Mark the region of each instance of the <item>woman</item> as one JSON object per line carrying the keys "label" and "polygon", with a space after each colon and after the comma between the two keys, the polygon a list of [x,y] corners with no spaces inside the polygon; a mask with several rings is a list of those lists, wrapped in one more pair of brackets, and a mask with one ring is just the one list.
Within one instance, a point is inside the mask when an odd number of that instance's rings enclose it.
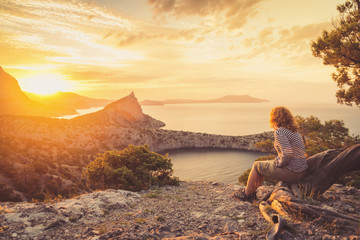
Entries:
{"label": "woman", "polygon": [[278,155],[274,160],[266,161],[258,161],[254,163],[248,178],[247,187],[235,192],[234,191],[234,196],[242,200],[252,200],[256,198],[256,190],[262,183],[265,176],[271,179],[286,182],[298,182],[304,175],[307,168],[307,163],[304,143],[297,123],[290,111],[284,107],[275,107],[270,114],[270,125],[274,130],[274,138],[275,136],[274,146],[278,154]]}

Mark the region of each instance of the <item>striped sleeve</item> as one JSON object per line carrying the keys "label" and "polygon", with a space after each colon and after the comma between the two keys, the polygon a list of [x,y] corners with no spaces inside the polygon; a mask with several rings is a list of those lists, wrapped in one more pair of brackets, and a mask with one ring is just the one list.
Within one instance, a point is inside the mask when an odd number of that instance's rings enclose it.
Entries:
{"label": "striped sleeve", "polygon": [[283,130],[284,129],[277,129],[279,130],[275,131],[275,142],[277,142],[277,147],[278,155],[276,158],[276,163],[277,167],[283,167],[287,165],[291,159],[293,155],[293,151],[289,139]]}

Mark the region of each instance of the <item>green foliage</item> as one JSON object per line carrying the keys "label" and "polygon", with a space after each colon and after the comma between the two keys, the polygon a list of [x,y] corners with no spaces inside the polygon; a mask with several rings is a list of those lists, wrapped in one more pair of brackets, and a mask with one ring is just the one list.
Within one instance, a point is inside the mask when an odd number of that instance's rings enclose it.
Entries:
{"label": "green foliage", "polygon": [[324,151],[328,149],[337,149],[351,146],[359,142],[359,136],[350,136],[348,128],[344,127],[344,122],[341,120],[333,120],[325,121],[324,125],[317,117],[311,116],[307,118],[296,116],[297,121],[300,127],[301,131],[305,138],[306,152],[309,157],[320,152]]}
{"label": "green foliage", "polygon": [[275,153],[274,143],[271,139],[268,139],[260,141],[255,144],[255,147],[262,151],[262,152]]}
{"label": "green foliage", "polygon": [[354,102],[358,107],[360,104],[360,30],[359,26],[360,16],[360,4],[358,0],[354,0],[352,1],[346,1],[344,4],[338,5],[337,9],[340,16],[338,22],[332,31],[324,31],[318,39],[312,43],[311,47],[313,55],[316,57],[322,58],[325,65],[333,65],[336,69],[336,73],[333,73],[332,78],[337,84],[339,88],[336,94],[337,99],[339,103],[352,106]]}
{"label": "green foliage", "polygon": [[164,156],[154,152],[150,152],[148,145],[140,146],[129,145],[129,146],[121,151],[108,151],[102,154],[99,154],[95,160],[89,163],[83,175],[91,189],[105,189],[110,188],[131,190],[136,191],[148,188],[153,185],[178,184],[178,179],[172,176],[173,170],[171,160],[167,155]]}

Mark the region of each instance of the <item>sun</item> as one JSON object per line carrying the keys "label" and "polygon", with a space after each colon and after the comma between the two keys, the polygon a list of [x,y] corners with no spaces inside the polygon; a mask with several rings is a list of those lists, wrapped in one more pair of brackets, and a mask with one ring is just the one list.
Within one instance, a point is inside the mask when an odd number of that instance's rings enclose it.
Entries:
{"label": "sun", "polygon": [[21,78],[23,79],[19,79],[19,83],[23,91],[44,95],[53,94],[59,91],[64,92],[70,91],[73,89],[73,85],[71,81],[65,80],[63,76],[59,74],[53,73],[39,73],[41,74],[30,75],[32,76]]}

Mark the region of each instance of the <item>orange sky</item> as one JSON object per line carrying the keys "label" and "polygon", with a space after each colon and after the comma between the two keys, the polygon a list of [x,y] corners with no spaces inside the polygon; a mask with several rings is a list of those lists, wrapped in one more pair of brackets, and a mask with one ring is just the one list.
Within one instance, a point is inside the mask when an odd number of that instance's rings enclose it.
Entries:
{"label": "orange sky", "polygon": [[123,0],[66,1],[18,0],[8,1],[0,0],[0,66],[18,80],[24,91],[35,91],[41,88],[45,91],[71,91],[92,97],[118,99],[133,91],[140,100],[148,99],[159,100],[171,98],[185,98],[206,99],[231,94],[246,94],[275,101],[300,101],[336,102],[335,94],[336,85],[331,79],[333,68],[323,65],[321,60],[312,56],[309,43],[318,37],[325,28],[330,29],[337,16],[336,6],[344,1],[334,0],[301,1],[277,0]]}

